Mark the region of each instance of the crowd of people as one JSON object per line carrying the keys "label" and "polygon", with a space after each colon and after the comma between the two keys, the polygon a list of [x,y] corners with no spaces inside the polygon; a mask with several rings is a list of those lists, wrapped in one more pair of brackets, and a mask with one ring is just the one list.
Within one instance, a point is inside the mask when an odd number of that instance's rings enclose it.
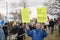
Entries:
{"label": "crowd of people", "polygon": [[9,22],[4,24],[3,29],[0,25],[0,40],[24,40],[25,38],[25,34],[26,32],[28,36],[32,37],[32,40],[44,40],[45,36],[46,38],[48,34],[46,30],[47,30],[47,28],[50,30],[52,35],[53,35],[54,29],[55,28],[56,30],[56,25],[59,25],[58,29],[59,27],[59,37],[60,35],[60,18],[57,19],[59,20],[53,19],[55,20],[52,19],[48,21],[50,22],[46,23],[37,23],[37,22],[33,24],[33,23],[28,24],[30,23],[23,23],[25,24],[21,23],[15,23],[14,25],[14,22]]}
{"label": "crowd of people", "polygon": [[[5,36],[5,39],[7,40],[8,35],[9,36],[9,40],[23,40],[23,36],[25,32],[23,25],[21,23],[15,24],[14,25],[11,21],[11,23],[5,23],[4,27],[3,28]],[[23,35],[22,36],[22,34],[23,34]]]}

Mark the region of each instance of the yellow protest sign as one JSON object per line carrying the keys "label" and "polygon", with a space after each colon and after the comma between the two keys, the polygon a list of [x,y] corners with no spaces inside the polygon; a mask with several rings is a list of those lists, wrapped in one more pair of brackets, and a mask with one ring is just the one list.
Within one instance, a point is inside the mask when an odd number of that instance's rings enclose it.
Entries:
{"label": "yellow protest sign", "polygon": [[47,22],[47,8],[45,7],[40,7],[42,8],[37,8],[37,22],[44,22],[42,23]]}
{"label": "yellow protest sign", "polygon": [[30,23],[30,12],[28,8],[23,8],[22,10],[21,8],[22,18],[22,23]]}

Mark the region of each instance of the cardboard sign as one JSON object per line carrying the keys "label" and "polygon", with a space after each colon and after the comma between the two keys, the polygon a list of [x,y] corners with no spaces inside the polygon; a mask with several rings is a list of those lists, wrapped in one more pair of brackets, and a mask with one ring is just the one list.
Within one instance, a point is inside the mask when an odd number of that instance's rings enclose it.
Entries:
{"label": "cardboard sign", "polygon": [[43,22],[43,23],[47,22],[47,8],[45,7],[40,7],[42,8],[37,8],[37,22]]}
{"label": "cardboard sign", "polygon": [[22,23],[30,23],[30,12],[28,8],[23,8],[22,10],[21,8],[22,19]]}

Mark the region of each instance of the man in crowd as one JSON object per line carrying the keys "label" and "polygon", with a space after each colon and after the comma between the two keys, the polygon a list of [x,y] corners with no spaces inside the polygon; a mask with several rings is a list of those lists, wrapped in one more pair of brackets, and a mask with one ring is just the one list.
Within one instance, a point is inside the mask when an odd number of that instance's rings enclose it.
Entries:
{"label": "man in crowd", "polygon": [[54,19],[54,25],[56,31],[56,29],[57,21],[55,17]]}
{"label": "man in crowd", "polygon": [[49,21],[50,27],[51,34],[53,34],[54,30],[54,22],[52,18],[50,22]]}
{"label": "man in crowd", "polygon": [[5,35],[3,29],[4,20],[2,20],[2,17],[0,13],[0,40],[5,40]]}
{"label": "man in crowd", "polygon": [[26,27],[28,36],[32,37],[32,40],[44,40],[45,37],[47,37],[47,33],[42,24],[41,26],[40,23],[36,23],[36,29],[32,30],[31,31],[27,25]]}
{"label": "man in crowd", "polygon": [[3,29],[1,25],[0,26],[0,40],[5,40],[5,37]]}
{"label": "man in crowd", "polygon": [[18,32],[18,28],[16,24],[12,25],[12,28],[10,32],[11,32],[11,40],[16,40],[17,38],[16,37]]}
{"label": "man in crowd", "polygon": [[59,37],[60,35],[60,15],[58,18],[59,30]]}
{"label": "man in crowd", "polygon": [[30,30],[36,29],[35,28],[35,24],[30,24],[29,26]]}
{"label": "man in crowd", "polygon": [[23,40],[24,34],[25,33],[24,29],[21,22],[20,24],[19,22],[18,31],[18,36],[17,40]]}
{"label": "man in crowd", "polygon": [[8,24],[6,22],[5,25],[3,27],[4,32],[5,36],[5,40],[7,40],[8,32]]}

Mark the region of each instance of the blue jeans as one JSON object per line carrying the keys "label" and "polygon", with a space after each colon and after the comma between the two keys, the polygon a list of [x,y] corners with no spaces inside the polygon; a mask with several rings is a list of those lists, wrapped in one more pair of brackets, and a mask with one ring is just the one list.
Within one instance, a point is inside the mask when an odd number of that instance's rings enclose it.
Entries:
{"label": "blue jeans", "polygon": [[52,35],[54,31],[54,27],[50,27],[51,33]]}

